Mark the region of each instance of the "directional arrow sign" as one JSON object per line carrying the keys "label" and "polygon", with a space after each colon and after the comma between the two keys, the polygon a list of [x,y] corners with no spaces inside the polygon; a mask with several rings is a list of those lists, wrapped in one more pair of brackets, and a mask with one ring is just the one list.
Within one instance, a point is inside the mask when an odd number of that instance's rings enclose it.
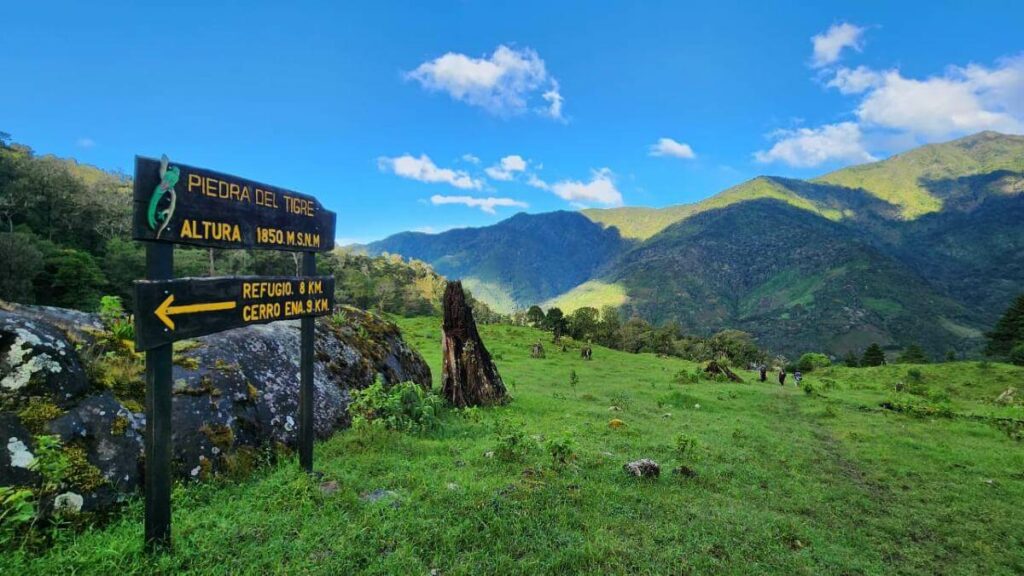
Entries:
{"label": "directional arrow sign", "polygon": [[329,315],[334,309],[334,278],[317,276],[303,277],[252,277],[189,278],[160,281],[136,281],[135,286],[136,316],[136,349],[146,350],[178,340],[196,337],[243,326],[304,317]]}

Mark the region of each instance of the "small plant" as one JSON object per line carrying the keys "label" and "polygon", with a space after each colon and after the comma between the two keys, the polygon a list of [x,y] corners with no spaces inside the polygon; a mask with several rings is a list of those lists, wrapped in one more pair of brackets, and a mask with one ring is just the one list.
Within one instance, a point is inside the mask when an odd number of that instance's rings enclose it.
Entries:
{"label": "small plant", "polygon": [[817,391],[814,385],[807,379],[803,380],[801,385],[802,389],[806,395],[811,396],[815,395]]}
{"label": "small plant", "polygon": [[129,316],[125,312],[120,297],[114,296],[103,296],[100,301],[100,308],[99,312],[100,318],[104,325],[111,333],[114,338],[118,340],[134,340],[134,326]]}
{"label": "small plant", "polygon": [[519,461],[525,458],[534,447],[534,442],[526,433],[524,422],[508,418],[500,418],[494,422],[494,433],[497,445],[494,451],[496,457],[504,461]]}
{"label": "small plant", "polygon": [[436,395],[426,391],[415,382],[404,382],[385,388],[382,379],[378,377],[372,385],[363,390],[353,392],[353,399],[349,409],[356,427],[377,426],[405,432],[422,433],[437,430],[441,425],[440,414],[443,407],[443,400]]}
{"label": "small plant", "polygon": [[0,548],[6,547],[15,537],[19,529],[33,521],[35,517],[34,495],[31,490],[16,487],[0,486]]}
{"label": "small plant", "polygon": [[695,384],[699,382],[700,374],[700,370],[698,369],[691,371],[684,369],[677,372],[673,377],[674,381],[679,384]]}
{"label": "small plant", "polygon": [[577,396],[576,391],[579,381],[578,376],[574,369],[571,369],[569,376],[569,384],[572,390],[573,390],[574,396]]}
{"label": "small plant", "polygon": [[673,451],[677,459],[682,462],[693,460],[696,452],[697,442],[695,438],[685,433],[681,433],[676,436]]}
{"label": "small plant", "polygon": [[923,381],[923,376],[921,370],[917,368],[912,368],[907,371],[907,379],[912,382],[919,382]]}
{"label": "small plant", "polygon": [[546,447],[552,458],[553,464],[557,467],[562,467],[570,463],[576,459],[576,440],[572,433],[568,431],[564,431],[558,436],[551,438],[546,443]]}
{"label": "small plant", "polygon": [[62,444],[59,437],[55,435],[43,435],[35,437],[36,448],[35,453],[35,459],[30,466],[32,470],[40,474],[43,480],[42,485],[43,492],[52,492],[58,489],[69,474],[71,464],[62,449]]}

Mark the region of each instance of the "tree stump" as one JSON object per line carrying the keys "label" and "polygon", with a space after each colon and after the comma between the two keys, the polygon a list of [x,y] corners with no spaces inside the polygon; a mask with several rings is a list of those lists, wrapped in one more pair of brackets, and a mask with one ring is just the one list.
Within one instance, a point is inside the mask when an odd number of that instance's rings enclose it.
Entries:
{"label": "tree stump", "polygon": [[460,281],[448,282],[443,298],[442,375],[442,394],[453,406],[460,407],[497,404],[506,401],[506,389],[488,351],[481,340],[474,321],[470,305],[467,301]]}
{"label": "tree stump", "polygon": [[722,375],[734,382],[742,383],[744,381],[740,377],[730,370],[727,366],[720,364],[717,361],[711,360],[705,369],[705,372],[711,375]]}

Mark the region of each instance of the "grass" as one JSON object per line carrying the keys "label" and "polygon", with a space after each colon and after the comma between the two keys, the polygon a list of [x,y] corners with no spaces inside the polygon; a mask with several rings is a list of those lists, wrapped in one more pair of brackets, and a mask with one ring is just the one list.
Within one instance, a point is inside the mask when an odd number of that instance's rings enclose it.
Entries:
{"label": "grass", "polygon": [[[754,382],[752,373],[741,371],[748,383],[677,383],[675,375],[698,367],[682,360],[621,353],[596,347],[591,362],[550,346],[546,359],[529,359],[529,345],[546,336],[526,327],[480,326],[514,400],[509,406],[446,415],[443,431],[425,436],[350,429],[316,446],[316,467],[323,479],[307,478],[290,459],[241,482],[179,486],[174,495],[175,553],[156,557],[141,554],[141,506],[133,501],[121,519],[105,527],[80,532],[62,531],[54,547],[45,554],[6,553],[0,560],[0,574],[180,573],[227,574],[429,574],[434,568],[442,574],[1020,574],[1024,569],[1024,445],[987,421],[994,417],[1024,419],[1022,405],[998,406],[991,401],[1006,387],[1024,382],[1024,369],[997,364],[964,363],[858,369],[834,368],[805,375],[818,393]],[[536,446],[519,462],[485,456],[497,447],[492,424],[508,418],[521,420]],[[404,335],[425,355],[437,380],[440,372],[439,319],[400,319]],[[893,398],[923,406],[942,405],[955,417],[920,417],[879,408]],[[624,475],[622,464],[644,456],[662,463],[661,478],[641,481]],[[556,464],[541,445],[569,434],[577,457],[567,465]],[[680,463],[695,469],[696,478],[668,473]],[[394,492],[374,503],[360,496],[380,489]],[[680,434],[688,442],[683,460],[677,455]],[[336,481],[337,492],[321,491],[323,481]],[[578,374],[578,387],[569,388],[570,369]],[[625,424],[614,430],[608,423],[617,417]]]}
{"label": "grass", "polygon": [[570,314],[577,309],[583,307],[593,307],[599,310],[604,306],[612,306],[617,308],[627,303],[628,299],[625,288],[621,284],[603,282],[599,280],[590,280],[557,297],[540,304],[542,308],[558,307],[566,314]]}

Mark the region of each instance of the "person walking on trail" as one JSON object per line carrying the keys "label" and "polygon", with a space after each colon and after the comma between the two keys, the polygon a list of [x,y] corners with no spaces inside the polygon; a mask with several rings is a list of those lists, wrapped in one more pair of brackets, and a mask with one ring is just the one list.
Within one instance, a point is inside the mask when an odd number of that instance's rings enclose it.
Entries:
{"label": "person walking on trail", "polygon": [[760,382],[764,383],[766,381],[766,377],[767,369],[766,365],[762,364],[759,368],[759,372]]}
{"label": "person walking on trail", "polygon": [[784,386],[786,377],[786,372],[784,366],[782,369],[781,367],[778,376],[780,386]]}
{"label": "person walking on trail", "polygon": [[802,374],[800,371],[798,371],[794,372],[795,387],[800,387],[800,386],[802,379]]}

